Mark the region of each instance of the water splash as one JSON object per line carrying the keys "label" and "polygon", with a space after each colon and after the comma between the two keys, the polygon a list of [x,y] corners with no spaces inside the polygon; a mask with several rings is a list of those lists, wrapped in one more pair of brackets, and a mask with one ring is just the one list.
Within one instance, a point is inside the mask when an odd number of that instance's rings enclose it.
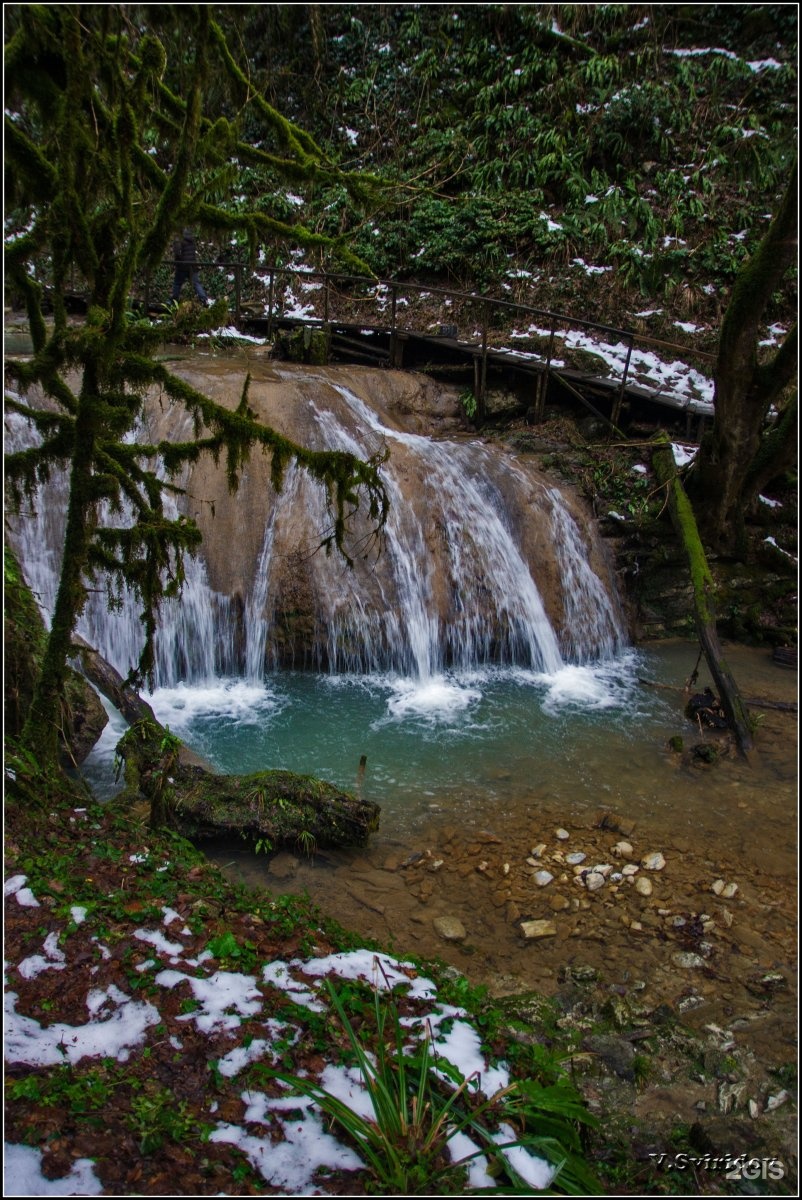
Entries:
{"label": "water splash", "polygon": [[[503,664],[555,677],[569,664],[585,664],[612,657],[626,642],[616,603],[591,566],[588,541],[559,491],[496,450],[475,442],[435,440],[392,427],[365,400],[341,384],[310,377],[306,382],[309,441],[367,457],[386,444],[392,452],[382,472],[391,502],[382,558],[358,559],[353,571],[323,554],[300,555],[297,565],[309,593],[304,663],[333,673],[372,674],[389,671],[416,684],[394,697],[395,712],[431,710],[438,695],[447,710],[470,701],[470,693],[446,695],[445,673]],[[303,536],[313,548],[330,525],[324,489],[295,467],[289,469],[280,495],[263,489],[242,518],[264,531],[242,595],[224,595],[212,588],[203,554],[188,561],[182,598],[163,604],[156,642],[156,684],[162,688],[239,676],[260,684],[268,665],[285,662],[278,626],[288,607],[288,578],[294,586],[289,551]],[[15,523],[13,536],[44,611],[53,607],[66,502],[66,480],[53,478],[39,494],[34,514]],[[117,611],[109,611],[104,593],[91,594],[78,631],[124,674],[137,662],[142,640],[140,606],[132,595],[123,594]],[[539,583],[543,578],[550,588],[551,619]],[[354,535],[368,540],[369,524],[363,518]],[[14,439],[25,436],[12,420]]]}

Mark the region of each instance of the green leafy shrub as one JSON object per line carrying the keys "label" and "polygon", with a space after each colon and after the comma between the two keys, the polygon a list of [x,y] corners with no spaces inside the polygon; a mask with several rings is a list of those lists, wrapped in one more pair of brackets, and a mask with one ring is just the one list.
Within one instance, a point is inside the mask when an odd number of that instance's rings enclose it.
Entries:
{"label": "green leafy shrub", "polygon": [[[392,997],[383,1001],[377,988],[373,995],[374,1029],[369,1044],[358,1036],[346,1012],[344,997],[326,980],[331,1000],[356,1062],[374,1113],[372,1118],[359,1115],[335,1095],[308,1078],[262,1068],[262,1074],[280,1080],[316,1102],[324,1114],[356,1147],[383,1192],[404,1195],[463,1192],[466,1164],[483,1155],[490,1161],[490,1172],[510,1182],[491,1191],[530,1193],[529,1187],[501,1152],[518,1146],[544,1155],[557,1166],[557,1189],[595,1194],[599,1188],[583,1161],[576,1126],[595,1122],[567,1082],[544,1087],[533,1081],[514,1081],[491,1099],[481,1097],[474,1074],[465,1079],[454,1066],[436,1054],[430,1026],[414,1050],[406,1044],[407,1031]],[[464,1132],[482,1147],[466,1157],[452,1162],[448,1143]],[[499,1142],[492,1136],[499,1123],[510,1121],[522,1132],[509,1142]]]}

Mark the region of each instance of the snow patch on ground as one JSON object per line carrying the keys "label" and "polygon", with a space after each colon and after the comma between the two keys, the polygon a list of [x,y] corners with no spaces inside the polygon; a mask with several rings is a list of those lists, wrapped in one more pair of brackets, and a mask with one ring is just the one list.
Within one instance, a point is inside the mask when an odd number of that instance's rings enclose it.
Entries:
{"label": "snow patch on ground", "polygon": [[37,1148],[24,1145],[6,1144],[4,1146],[4,1195],[9,1196],[78,1196],[101,1195],[104,1190],[100,1180],[94,1175],[94,1164],[90,1159],[82,1158],[75,1161],[68,1175],[58,1179],[48,1179],[42,1174],[41,1165],[42,1152]]}
{"label": "snow patch on ground", "polygon": [[230,325],[216,329],[207,334],[198,334],[199,338],[214,338],[240,341],[255,344],[262,345],[266,344],[267,339],[243,333],[234,326]]}
{"label": "snow patch on ground", "polygon": [[[115,985],[88,987],[86,997],[87,1022],[73,1025],[57,1019],[47,1026],[18,1010],[19,993],[5,990],[6,1063],[36,1068],[76,1064],[87,1058],[111,1057],[125,1063],[146,1042],[148,1031],[162,1022],[158,989],[186,988],[195,1008],[176,1017],[209,1038],[229,1037],[232,1045],[215,1063],[221,1076],[231,1078],[258,1059],[276,1062],[276,1044],[293,1045],[302,1028],[264,1013],[270,986],[282,989],[293,1003],[325,1012],[326,978],[363,982],[381,994],[400,988],[418,1005],[417,1014],[401,1018],[412,1047],[422,1039],[431,1037],[434,1061],[449,1061],[471,1088],[493,1098],[510,1083],[507,1065],[489,1063],[482,1051],[481,1037],[462,1009],[437,1001],[437,986],[409,962],[365,949],[263,964],[257,976],[210,968],[207,975],[199,968],[214,957],[208,949],[189,959],[181,942],[167,940],[161,930],[136,929],[131,943],[153,947],[153,955],[141,967],[152,974],[151,1001],[137,1002]],[[209,1140],[238,1146],[267,1184],[291,1195],[327,1195],[315,1172],[363,1170],[363,1161],[325,1126],[319,1107],[310,1097],[293,1096],[290,1092],[273,1098],[256,1091],[243,1091],[243,1122],[218,1122]],[[7,1146],[5,1194],[30,1195],[95,1195],[103,1190],[88,1159],[77,1160],[68,1176],[56,1181],[43,1178],[39,1151],[25,1146]],[[62,937],[68,926],[92,921],[91,909],[75,906],[57,918],[48,911],[48,924],[62,923],[46,933],[41,951],[7,967],[24,979],[68,965],[70,947],[81,941]],[[373,1116],[372,1102],[358,1069],[325,1062],[316,1082],[361,1116]],[[548,1187],[556,1171],[549,1163],[519,1148],[501,1151],[521,1177],[537,1187]],[[469,1188],[491,1186],[485,1156],[481,1155],[469,1164]],[[14,875],[4,883],[6,902],[27,892],[25,875]],[[462,1158],[479,1150],[468,1137],[452,1138],[451,1157]],[[165,927],[185,919],[172,908],[161,908]],[[193,973],[161,966],[164,959],[192,967]],[[495,1139],[499,1145],[510,1139],[508,1127],[500,1125]],[[90,935],[105,960],[111,954]],[[169,1043],[180,1051],[181,1039],[172,1036]],[[252,1131],[261,1124],[264,1136]],[[31,891],[29,903],[39,904]]]}
{"label": "snow patch on ground", "polygon": [[769,536],[764,539],[764,543],[769,545],[776,549],[781,554],[791,561],[795,563],[798,561],[797,557],[782,548],[773,536]]}
{"label": "snow patch on ground", "polygon": [[26,907],[39,907],[39,902],[34,895],[30,888],[24,886],[27,882],[27,876],[18,874],[6,881],[4,885],[4,897],[14,895],[19,905]]}
{"label": "snow patch on ground", "polygon": [[683,467],[693,461],[697,452],[698,447],[679,443],[672,443],[671,446],[675,462],[678,467]]}
{"label": "snow patch on ground", "polygon": [[[127,1061],[134,1047],[144,1042],[146,1030],[160,1021],[158,1010],[149,1003],[134,1002],[116,989],[114,995],[108,994],[103,998],[117,1006],[100,1019],[90,1019],[84,1026],[72,1026],[58,1021],[44,1028],[39,1022],[16,1011],[18,995],[10,991],[6,992],[4,1004],[5,1026],[5,1053],[7,1062],[36,1067],[75,1064],[87,1057],[113,1057],[122,1062]],[[98,1004],[96,998],[92,1001],[95,1014],[107,1011],[107,1003]]]}

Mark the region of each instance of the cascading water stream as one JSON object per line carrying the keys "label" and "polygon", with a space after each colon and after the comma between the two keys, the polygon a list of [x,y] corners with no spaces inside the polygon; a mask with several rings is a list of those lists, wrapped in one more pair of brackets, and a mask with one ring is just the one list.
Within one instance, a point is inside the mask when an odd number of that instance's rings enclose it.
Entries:
{"label": "cascading water stream", "polygon": [[589,658],[589,647],[595,647],[595,656],[601,659],[610,658],[622,648],[623,642],[620,622],[611,598],[598,576],[589,567],[577,524],[562,502],[562,498],[556,489],[548,489],[553,502],[552,515],[552,539],[561,563],[566,620],[563,641],[563,651],[568,660],[582,662]]}
{"label": "cascading water stream", "polygon": [[[155,646],[155,686],[171,686],[180,681],[207,681],[236,672],[235,628],[230,598],[214,592],[209,586],[205,564],[201,558],[187,556],[184,563],[185,577],[180,598],[166,600],[162,603]],[[125,673],[137,664],[142,647],[141,605],[127,589],[120,597],[120,607],[109,609],[102,600],[89,603],[79,625],[79,632],[110,661]],[[164,496],[164,515],[172,520],[179,515],[173,497]]]}
{"label": "cascading water stream", "polygon": [[[259,681],[264,673],[269,624],[268,615],[268,593],[271,563],[273,558],[276,521],[280,508],[275,504],[265,524],[265,533],[255,577],[254,586],[246,601],[244,626],[245,634],[244,674],[249,681]],[[296,503],[300,480],[300,472],[293,462],[286,471],[283,492],[285,505]]]}
{"label": "cascading water stream", "polygon": [[[206,569],[210,551],[205,541],[198,559],[188,559],[182,597],[163,605],[156,645],[156,684],[163,687],[235,676],[261,683],[267,666],[286,662],[286,649],[277,643],[277,623],[302,603],[287,590],[299,589],[309,596],[303,661],[335,674],[392,672],[424,683],[451,669],[466,671],[498,662],[553,676],[566,664],[610,658],[626,641],[614,602],[591,567],[583,536],[560,492],[519,467],[511,457],[475,442],[441,441],[388,426],[365,400],[332,378],[305,377],[308,442],[366,457],[387,444],[392,452],[382,471],[391,502],[382,555],[348,570],[336,559],[314,552],[329,520],[323,488],[295,467],[289,469],[280,495],[254,481],[249,501],[232,519],[253,527],[255,551],[236,593],[212,588],[210,577],[226,587],[226,545],[214,571]],[[46,611],[53,605],[67,481],[54,478],[38,496],[34,517],[18,522],[14,532],[28,576]],[[116,611],[109,612],[103,592],[91,594],[78,631],[124,674],[136,663],[141,646],[140,605],[125,593]],[[562,604],[562,620],[549,616],[537,582],[543,572],[552,582],[551,610]],[[13,419],[9,438],[21,445],[23,422]],[[189,476],[181,482],[188,492],[183,508],[192,502],[193,484]],[[170,436],[183,437],[187,431],[174,418]],[[369,540],[370,527],[364,520],[354,535]],[[533,536],[543,554],[533,554]],[[203,486],[222,490],[208,478]]]}
{"label": "cascading water stream", "polygon": [[[385,609],[382,635],[393,668],[425,679],[449,665],[464,669],[496,660],[554,674],[564,664],[559,641],[546,614],[543,601],[509,523],[506,500],[494,480],[490,452],[476,443],[441,442],[386,427],[367,404],[347,388],[336,384],[332,388],[343,399],[353,419],[348,429],[338,415],[311,402],[326,444],[366,457],[387,441],[392,451],[384,474],[392,502],[386,533],[399,611]],[[611,656],[624,644],[621,622],[601,581],[591,568],[579,530],[558,490],[540,485],[541,501],[535,521],[548,514],[564,592],[565,629],[561,638],[567,658],[579,662]],[[450,597],[447,621],[436,617],[432,555],[428,549],[425,522],[435,526],[444,544],[444,565]],[[420,480],[424,495],[417,507],[403,494],[399,479],[403,468],[394,465],[394,447],[421,463]],[[521,483],[521,502],[532,482],[509,461],[504,464],[507,479]]]}

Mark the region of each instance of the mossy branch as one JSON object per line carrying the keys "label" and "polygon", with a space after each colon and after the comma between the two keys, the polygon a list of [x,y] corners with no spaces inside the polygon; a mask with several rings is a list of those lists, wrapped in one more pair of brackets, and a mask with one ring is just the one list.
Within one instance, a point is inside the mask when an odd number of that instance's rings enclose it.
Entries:
{"label": "mossy branch", "polygon": [[693,590],[694,619],[701,646],[714,681],[718,689],[723,710],[734,733],[739,750],[744,755],[748,755],[753,745],[749,714],[718,643],[715,606],[716,588],[700,538],[693,510],[678,474],[669,439],[664,432],[654,439],[652,462],[659,481],[667,489],[669,509],[673,525],[686,553]]}
{"label": "mossy branch", "polygon": [[279,144],[290,150],[302,160],[312,158],[320,161],[324,159],[323,151],[319,148],[312,137],[276,110],[250,82],[233,58],[226,39],[219,25],[212,20],[211,25],[211,33],[218,47],[223,64],[229,75],[239,88],[242,100],[251,102],[276,135]]}
{"label": "mossy branch", "polygon": [[4,121],[5,139],[5,152],[8,160],[13,165],[16,176],[15,185],[18,190],[24,183],[26,195],[39,202],[45,202],[51,199],[58,187],[58,176],[52,165],[45,156],[14,120],[7,116]]}
{"label": "mossy branch", "polygon": [[139,257],[140,265],[153,268],[158,265],[180,213],[190,171],[195,161],[195,152],[200,130],[202,110],[202,86],[206,68],[205,64],[209,30],[209,17],[207,6],[199,6],[199,34],[195,52],[195,62],[191,87],[186,107],[181,139],[174,167],[159,198],[152,226],[144,237]]}
{"label": "mossy branch", "polygon": [[301,245],[308,249],[329,249],[358,273],[375,278],[373,271],[363,260],[349,249],[344,238],[337,238],[314,232],[303,226],[287,224],[258,211],[234,214],[214,205],[203,203],[198,206],[198,218],[210,229],[247,232],[256,240],[259,234],[282,238],[294,245]]}
{"label": "mossy branch", "polygon": [[[163,494],[182,490],[161,477],[160,458],[168,476],[206,453],[224,460],[230,487],[236,487],[248,455],[258,446],[271,456],[272,483],[279,489],[288,462],[296,461],[326,488],[334,530],[324,541],[345,555],[348,519],[364,501],[379,533],[390,507],[377,456],[366,463],[345,452],[309,451],[258,422],[247,403],[247,382],[236,410],[224,408],[176,377],[152,357],[154,346],[177,326],[175,320],[152,329],[128,318],[127,307],[134,267],[160,264],[170,237],[179,225],[196,220],[211,228],[244,230],[252,247],[261,235],[334,251],[361,271],[367,269],[340,241],[251,212],[233,215],[213,203],[208,188],[226,177],[251,152],[235,120],[203,116],[207,63],[222,58],[226,76],[273,132],[290,162],[308,179],[336,179],[355,192],[360,184],[325,159],[313,139],[284,118],[252,89],[232,58],[208,5],[174,10],[187,35],[191,66],[187,95],[177,96],[161,81],[167,58],[157,37],[142,36],[119,6],[84,8],[62,5],[24,7],[11,47],[13,102],[21,115],[12,120],[7,146],[17,208],[35,223],[8,242],[8,276],[25,298],[34,344],[33,359],[7,361],[6,376],[24,394],[37,384],[62,412],[55,416],[16,400],[12,407],[38,430],[43,444],[9,458],[11,484],[30,489],[59,461],[68,460],[69,485],[64,554],[50,634],[24,735],[25,745],[46,757],[54,751],[58,702],[74,627],[87,599],[86,579],[105,572],[114,587],[130,586],[141,601],[144,638],[139,674],[152,672],[158,609],[164,598],[177,593],[184,578],[184,555],[195,550],[201,537],[193,521],[165,517]],[[196,441],[154,445],[129,441],[151,387],[182,406],[195,422]],[[76,328],[68,322],[66,292],[73,271],[89,284],[86,322]],[[42,309],[42,289],[31,274],[44,250],[49,253],[54,327],[49,333]],[[109,502],[113,513],[130,512],[125,528],[103,526],[101,502]],[[193,329],[211,328],[221,314],[213,309],[197,315]],[[171,165],[167,170],[150,152],[158,141]],[[77,396],[68,385],[68,369],[82,378]]]}
{"label": "mossy branch", "polygon": [[24,390],[37,383],[41,385],[45,394],[54,399],[67,413],[76,414],[78,409],[78,399],[70,387],[58,372],[65,361],[62,341],[58,336],[49,339],[31,361],[6,360],[5,367],[6,378],[14,381]]}

